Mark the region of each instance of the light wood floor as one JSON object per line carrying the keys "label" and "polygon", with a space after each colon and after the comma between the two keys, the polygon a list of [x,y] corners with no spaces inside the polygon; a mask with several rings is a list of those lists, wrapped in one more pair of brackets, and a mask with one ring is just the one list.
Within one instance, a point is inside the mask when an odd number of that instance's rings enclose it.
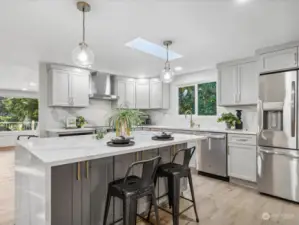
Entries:
{"label": "light wood floor", "polygon": [[[294,204],[289,202],[258,194],[256,191],[233,185],[232,184],[205,177],[194,175],[193,179],[197,204],[198,208],[198,212],[200,219],[200,225],[270,225],[274,224],[293,225],[299,225],[299,204]],[[14,151],[0,151],[0,225],[13,225],[14,209]],[[194,213],[191,208],[181,219],[180,225],[193,225],[197,224],[194,220]],[[171,225],[172,221],[170,216],[162,211],[160,211],[160,225]],[[146,224],[140,221],[139,225]],[[186,202],[182,202],[182,205],[186,205]],[[189,196],[188,192],[184,195]]]}

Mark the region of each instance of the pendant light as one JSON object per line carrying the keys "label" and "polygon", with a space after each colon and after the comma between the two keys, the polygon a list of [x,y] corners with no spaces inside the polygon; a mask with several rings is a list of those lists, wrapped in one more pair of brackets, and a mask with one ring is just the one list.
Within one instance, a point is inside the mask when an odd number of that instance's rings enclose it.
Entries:
{"label": "pendant light", "polygon": [[169,47],[172,43],[172,41],[164,41],[163,43],[167,50],[167,59],[165,63],[165,66],[162,72],[161,71],[161,75],[160,77],[161,81],[165,83],[169,83],[172,82],[174,74],[174,73],[170,67],[169,56]]}
{"label": "pendant light", "polygon": [[77,8],[83,15],[83,39],[81,43],[73,50],[72,55],[73,62],[78,66],[83,67],[91,67],[91,66],[94,62],[94,54],[85,41],[85,13],[90,11],[91,9],[90,5],[88,3],[84,2],[78,2],[77,4]]}

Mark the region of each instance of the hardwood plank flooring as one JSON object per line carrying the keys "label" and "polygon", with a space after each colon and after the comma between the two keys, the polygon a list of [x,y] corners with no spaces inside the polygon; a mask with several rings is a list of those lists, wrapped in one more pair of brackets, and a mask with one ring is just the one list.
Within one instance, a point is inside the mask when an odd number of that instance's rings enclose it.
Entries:
{"label": "hardwood plank flooring", "polygon": [[[200,221],[199,225],[275,225],[279,224],[288,225],[299,225],[299,205],[286,201],[259,194],[254,190],[245,188],[232,184],[206,177],[194,175],[193,179],[198,211]],[[0,151],[0,225],[13,225],[14,215],[14,150],[8,150],[6,151]],[[180,225],[196,225],[194,213],[193,209],[189,209],[180,219]],[[171,215],[160,210],[160,225],[172,225],[172,220]],[[181,208],[184,208],[188,203],[182,199]],[[184,194],[186,197],[190,197],[190,194],[187,190]],[[139,222],[138,225],[144,225],[144,222]],[[154,222],[154,216],[150,219]]]}

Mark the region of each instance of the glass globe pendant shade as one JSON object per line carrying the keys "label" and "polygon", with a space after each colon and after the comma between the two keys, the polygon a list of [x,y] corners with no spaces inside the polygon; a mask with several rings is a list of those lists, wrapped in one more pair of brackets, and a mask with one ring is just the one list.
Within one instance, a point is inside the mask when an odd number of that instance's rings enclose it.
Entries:
{"label": "glass globe pendant shade", "polygon": [[174,74],[174,72],[169,68],[165,68],[162,72],[160,78],[163,83],[168,83],[172,82]]}
{"label": "glass globe pendant shade", "polygon": [[82,67],[91,67],[91,66],[94,62],[95,56],[94,58],[94,54],[92,51],[86,43],[82,42],[73,50],[72,54],[72,58],[75,65]]}

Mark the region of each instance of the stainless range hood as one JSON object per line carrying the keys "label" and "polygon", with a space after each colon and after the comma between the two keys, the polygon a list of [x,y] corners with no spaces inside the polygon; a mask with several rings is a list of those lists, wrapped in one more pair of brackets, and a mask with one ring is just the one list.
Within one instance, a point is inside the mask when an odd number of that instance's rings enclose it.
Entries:
{"label": "stainless range hood", "polygon": [[96,72],[92,72],[91,74],[90,91],[90,99],[94,99],[111,100],[117,100],[118,98],[119,97],[115,95],[115,77],[116,76],[105,73]]}

